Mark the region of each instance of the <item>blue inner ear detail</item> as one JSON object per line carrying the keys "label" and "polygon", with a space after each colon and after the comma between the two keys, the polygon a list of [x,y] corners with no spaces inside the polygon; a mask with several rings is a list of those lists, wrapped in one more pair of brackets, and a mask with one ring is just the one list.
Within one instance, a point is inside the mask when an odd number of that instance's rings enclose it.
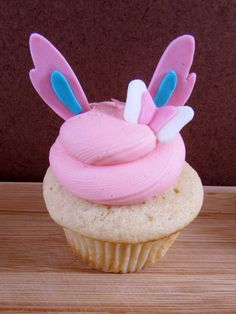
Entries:
{"label": "blue inner ear detail", "polygon": [[177,75],[175,71],[169,71],[162,80],[159,87],[158,91],[155,97],[154,98],[154,102],[157,107],[161,107],[167,104],[167,103],[171,97],[177,85]]}
{"label": "blue inner ear detail", "polygon": [[72,112],[76,115],[81,113],[83,111],[82,107],[78,101],[77,100],[72,90],[68,81],[64,75],[59,71],[53,71],[51,74],[50,78],[52,87],[56,95],[63,104]]}

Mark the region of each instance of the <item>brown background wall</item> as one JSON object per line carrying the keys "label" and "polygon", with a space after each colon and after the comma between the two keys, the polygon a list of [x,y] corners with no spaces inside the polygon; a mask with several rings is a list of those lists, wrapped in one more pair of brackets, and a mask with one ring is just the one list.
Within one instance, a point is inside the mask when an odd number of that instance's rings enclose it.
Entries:
{"label": "brown background wall", "polygon": [[72,1],[60,0],[46,1],[26,0],[11,1],[0,0],[0,46],[1,50],[0,125],[0,179],[8,181],[41,181],[48,164],[48,150],[56,137],[62,120],[46,106],[34,90],[28,77],[28,72],[32,66],[28,45],[28,37],[31,32],[39,32],[53,42],[64,55],[77,73],[90,101],[99,101],[111,98],[125,99],[128,82],[137,77],[149,82],[158,60],[168,43],[179,34],[192,33],[196,39],[196,53],[192,70],[198,74],[197,83],[189,102],[195,108],[196,114],[194,121],[182,132],[187,146],[187,159],[199,172],[205,185],[236,185],[236,173],[233,163],[236,159],[235,150],[235,88],[235,44],[235,1],[225,0],[184,0],[155,1],[147,0],[122,1],[114,0],[107,1],[95,0]]}

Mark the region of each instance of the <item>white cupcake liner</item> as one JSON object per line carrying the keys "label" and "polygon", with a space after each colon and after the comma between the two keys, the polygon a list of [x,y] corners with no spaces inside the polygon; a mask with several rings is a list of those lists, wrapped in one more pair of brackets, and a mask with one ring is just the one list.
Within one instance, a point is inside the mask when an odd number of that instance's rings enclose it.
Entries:
{"label": "white cupcake liner", "polygon": [[68,242],[75,254],[79,256],[82,261],[89,264],[91,268],[92,268],[106,272],[121,273],[136,272],[145,267],[154,263],[164,256],[167,251],[171,246],[180,233],[178,232],[170,235],[164,238],[153,241],[150,241],[142,243],[115,243],[92,239],[84,236],[71,230],[64,228],[64,231]]}

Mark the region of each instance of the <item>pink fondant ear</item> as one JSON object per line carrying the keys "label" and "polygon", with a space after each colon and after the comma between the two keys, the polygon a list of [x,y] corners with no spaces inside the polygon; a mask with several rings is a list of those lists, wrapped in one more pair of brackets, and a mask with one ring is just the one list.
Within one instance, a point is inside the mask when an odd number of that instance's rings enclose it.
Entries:
{"label": "pink fondant ear", "polygon": [[184,105],[190,96],[194,86],[196,79],[196,74],[194,73],[189,74],[193,59],[195,47],[195,42],[193,37],[189,35],[184,35],[179,37],[170,43],[161,58],[158,64],[148,88],[148,90],[153,98],[155,97],[158,91],[161,82],[164,77],[167,73],[171,71],[175,71],[177,75],[177,85],[171,97],[168,102],[168,105],[173,106],[180,106]]}
{"label": "pink fondant ear", "polygon": [[53,90],[50,79],[52,72],[56,71],[60,71],[64,75],[68,82],[68,83],[76,98],[82,107],[84,112],[89,110],[89,106],[88,101],[78,80],[76,76],[71,68],[65,59],[61,54],[47,39],[42,36],[35,33],[30,36],[30,50],[33,61],[35,68],[31,70],[29,74],[32,83],[34,87],[43,100],[61,117],[66,120],[75,115],[62,103]]}

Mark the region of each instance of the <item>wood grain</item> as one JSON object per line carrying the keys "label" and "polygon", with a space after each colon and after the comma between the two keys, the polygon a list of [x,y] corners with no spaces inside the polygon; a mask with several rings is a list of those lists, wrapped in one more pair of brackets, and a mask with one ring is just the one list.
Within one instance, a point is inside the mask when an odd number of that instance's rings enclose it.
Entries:
{"label": "wood grain", "polygon": [[72,254],[66,242],[62,229],[53,222],[47,212],[42,197],[42,185],[25,183],[1,183],[0,188],[0,313],[71,313],[82,312],[99,313],[103,312],[120,313],[236,313],[236,187],[206,187],[204,206],[198,218],[187,228],[183,232],[166,256],[158,263],[138,273],[121,275],[113,274],[104,274],[90,269]]}

